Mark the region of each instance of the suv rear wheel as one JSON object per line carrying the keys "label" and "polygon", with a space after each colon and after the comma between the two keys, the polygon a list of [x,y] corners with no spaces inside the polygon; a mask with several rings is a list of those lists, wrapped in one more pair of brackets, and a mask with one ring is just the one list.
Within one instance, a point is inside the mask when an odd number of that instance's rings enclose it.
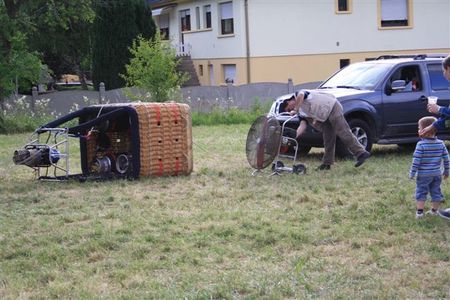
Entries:
{"label": "suv rear wheel", "polygon": [[[364,146],[367,151],[371,150],[373,143],[373,136],[369,126],[365,121],[358,119],[352,119],[348,121],[348,123],[350,128],[352,132],[356,137],[359,142]],[[352,156],[345,145],[338,138],[336,144],[336,155],[340,157],[350,157]]]}
{"label": "suv rear wheel", "polygon": [[306,156],[310,151],[312,147],[311,146],[303,145],[300,144],[298,147],[297,154],[301,156]]}
{"label": "suv rear wheel", "polygon": [[397,144],[400,150],[401,149],[403,151],[407,152],[411,152],[415,150],[416,144],[417,143],[407,143],[403,144]]}

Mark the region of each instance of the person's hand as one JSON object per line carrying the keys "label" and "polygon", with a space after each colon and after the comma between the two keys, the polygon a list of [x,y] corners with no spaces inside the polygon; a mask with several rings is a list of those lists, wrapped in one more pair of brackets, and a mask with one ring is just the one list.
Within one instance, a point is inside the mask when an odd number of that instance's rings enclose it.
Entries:
{"label": "person's hand", "polygon": [[427,107],[427,109],[430,113],[437,114],[439,113],[440,106],[436,104],[428,104]]}
{"label": "person's hand", "polygon": [[297,129],[296,134],[296,138],[298,141],[298,139],[305,131],[307,127],[307,122],[304,120],[300,120],[300,123]]}
{"label": "person's hand", "polygon": [[291,116],[296,114],[298,113],[294,110],[291,110],[289,113]]}
{"label": "person's hand", "polygon": [[296,139],[297,139],[303,134],[304,130],[301,126],[299,126],[296,131]]}
{"label": "person's hand", "polygon": [[432,123],[431,125],[428,126],[420,130],[419,129],[419,133],[418,131],[420,137],[423,137],[424,136],[433,130],[434,130],[433,127]]}
{"label": "person's hand", "polygon": [[449,176],[448,173],[447,175],[443,175],[444,180],[447,180]]}

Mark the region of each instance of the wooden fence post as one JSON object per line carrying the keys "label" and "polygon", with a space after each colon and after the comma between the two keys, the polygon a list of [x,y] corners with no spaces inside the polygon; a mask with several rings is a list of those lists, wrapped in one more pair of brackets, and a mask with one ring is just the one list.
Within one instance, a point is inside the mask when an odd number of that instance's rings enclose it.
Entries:
{"label": "wooden fence post", "polygon": [[287,86],[288,90],[288,93],[293,93],[294,91],[293,82],[291,78],[288,78],[288,82]]}
{"label": "wooden fence post", "polygon": [[32,89],[32,94],[30,106],[32,112],[35,113],[35,105],[38,95],[38,91],[36,86],[33,86]]}
{"label": "wooden fence post", "polygon": [[100,82],[99,87],[99,104],[100,104],[104,103],[105,97],[105,86],[104,82]]}

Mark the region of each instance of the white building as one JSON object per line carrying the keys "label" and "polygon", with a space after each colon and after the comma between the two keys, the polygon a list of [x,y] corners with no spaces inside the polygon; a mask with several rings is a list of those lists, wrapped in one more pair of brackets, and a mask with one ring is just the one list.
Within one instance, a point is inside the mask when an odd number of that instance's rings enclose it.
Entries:
{"label": "white building", "polygon": [[154,19],[160,29],[180,51],[190,54],[195,66],[201,85],[223,85],[227,78],[237,84],[260,82],[286,82],[289,77],[296,83],[324,80],[341,67],[350,63],[374,58],[382,54],[433,53],[450,53],[450,0],[195,0],[191,1],[173,0],[150,0]]}

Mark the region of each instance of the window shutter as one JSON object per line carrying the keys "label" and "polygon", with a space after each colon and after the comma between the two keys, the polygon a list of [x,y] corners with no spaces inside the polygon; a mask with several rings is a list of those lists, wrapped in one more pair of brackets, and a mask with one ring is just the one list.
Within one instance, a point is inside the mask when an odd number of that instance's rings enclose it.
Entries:
{"label": "window shutter", "polygon": [[381,0],[381,17],[382,21],[403,20],[407,20],[408,16],[407,0]]}
{"label": "window shutter", "polygon": [[159,28],[169,28],[169,15],[167,14],[163,14],[159,16]]}
{"label": "window shutter", "polygon": [[221,3],[220,6],[221,19],[232,19],[233,17],[233,15],[232,2],[227,2],[225,3]]}

